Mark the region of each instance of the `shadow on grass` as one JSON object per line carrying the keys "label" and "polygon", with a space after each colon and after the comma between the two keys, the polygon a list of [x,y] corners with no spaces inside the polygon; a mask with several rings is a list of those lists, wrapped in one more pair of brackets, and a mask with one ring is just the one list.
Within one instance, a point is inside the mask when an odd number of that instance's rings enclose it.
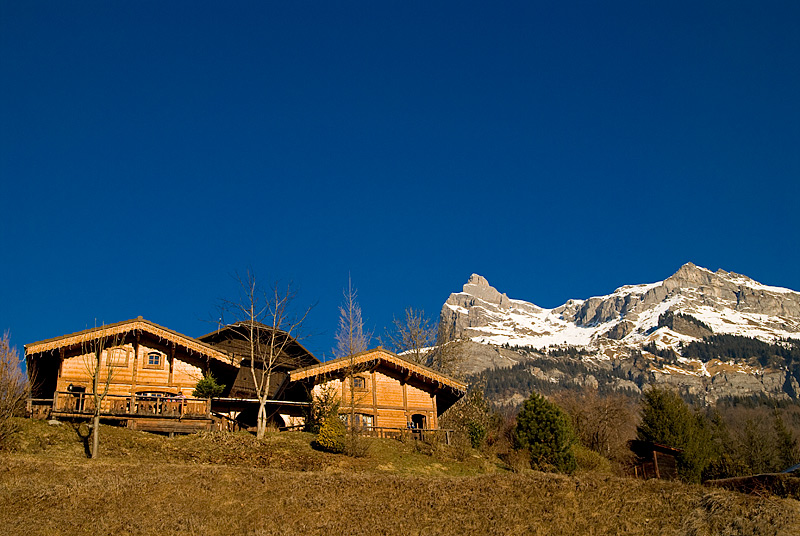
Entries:
{"label": "shadow on grass", "polygon": [[74,430],[83,443],[84,451],[87,458],[91,458],[91,448],[90,444],[91,432],[91,426],[84,422],[73,422],[72,426]]}

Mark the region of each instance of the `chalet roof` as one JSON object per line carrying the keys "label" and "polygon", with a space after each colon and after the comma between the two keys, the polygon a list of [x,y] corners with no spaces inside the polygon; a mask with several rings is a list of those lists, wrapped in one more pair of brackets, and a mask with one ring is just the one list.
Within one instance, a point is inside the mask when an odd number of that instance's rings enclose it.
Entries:
{"label": "chalet roof", "polygon": [[682,449],[670,447],[656,442],[635,439],[630,441],[629,442],[629,448],[638,455],[641,453],[645,453],[655,451],[676,456],[680,455],[683,451]]}
{"label": "chalet roof", "polygon": [[[319,363],[319,360],[290,334],[283,330],[277,329],[262,323],[256,322],[252,322],[260,330],[266,332],[276,331],[281,335],[290,339],[284,348],[285,352],[295,357],[300,356],[308,358],[313,363]],[[250,321],[239,321],[221,327],[214,331],[198,337],[199,340],[209,344],[214,344],[222,339],[229,338],[230,334],[241,334],[242,330],[249,326]]]}
{"label": "chalet roof", "polygon": [[105,336],[114,336],[134,332],[144,332],[168,341],[192,351],[218,360],[230,365],[230,360],[226,355],[207,344],[139,317],[138,318],[105,325],[25,345],[25,354],[29,355],[49,352],[64,347],[69,347],[77,345]]}
{"label": "chalet roof", "polygon": [[365,351],[352,356],[335,359],[321,364],[294,370],[289,372],[291,381],[297,381],[318,376],[333,375],[352,365],[359,365],[376,361],[385,363],[395,368],[402,370],[408,374],[425,383],[437,384],[447,388],[460,396],[466,392],[468,386],[461,382],[427,367],[406,359],[382,348],[381,347]]}

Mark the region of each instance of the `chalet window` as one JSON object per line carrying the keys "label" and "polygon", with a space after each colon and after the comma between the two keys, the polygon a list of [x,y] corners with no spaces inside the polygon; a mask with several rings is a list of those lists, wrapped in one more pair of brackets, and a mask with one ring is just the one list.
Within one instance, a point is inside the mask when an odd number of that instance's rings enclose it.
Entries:
{"label": "chalet window", "polygon": [[[374,421],[374,416],[370,414],[366,414],[356,413],[354,416],[354,420],[356,428],[372,428]],[[339,415],[340,420],[347,426],[349,426],[350,418],[350,414],[345,414],[343,413]]]}
{"label": "chalet window", "polygon": [[153,351],[148,353],[145,357],[144,368],[150,368],[159,369],[163,368],[163,363],[164,361],[162,353]]}
{"label": "chalet window", "polygon": [[353,383],[354,389],[359,390],[366,390],[366,379],[363,377],[359,376],[355,376],[354,378],[353,376]]}
{"label": "chalet window", "polygon": [[355,414],[355,420],[358,426],[364,428],[371,428],[373,425],[373,415],[363,414]]}
{"label": "chalet window", "polygon": [[113,367],[127,367],[130,353],[131,351],[129,348],[119,347],[108,349],[106,354],[107,364]]}

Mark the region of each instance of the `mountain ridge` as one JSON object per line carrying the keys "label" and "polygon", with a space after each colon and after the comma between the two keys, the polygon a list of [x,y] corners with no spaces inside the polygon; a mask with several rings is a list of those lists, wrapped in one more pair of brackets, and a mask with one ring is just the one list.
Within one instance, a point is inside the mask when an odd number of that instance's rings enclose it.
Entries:
{"label": "mountain ridge", "polygon": [[[747,396],[760,393],[770,396],[796,398],[799,391],[800,371],[783,370],[760,365],[751,359],[726,359],[724,355],[706,362],[679,355],[685,345],[716,335],[753,338],[770,344],[789,339],[800,340],[800,293],[787,288],[764,285],[744,275],[719,269],[715,272],[687,262],[668,278],[654,283],[621,286],[610,294],[570,300],[550,310],[530,302],[510,298],[490,285],[484,276],[472,274],[461,292],[452,293],[445,302],[440,313],[440,334],[447,339],[465,340],[485,346],[515,351],[520,357],[516,359],[505,352],[503,359],[468,359],[462,370],[474,373],[486,369],[513,365],[530,359],[530,352],[545,357],[556,348],[575,347],[580,349],[581,360],[595,367],[618,369],[640,389],[649,383],[670,383],[710,402],[725,396]],[[644,366],[639,362],[639,372],[632,372],[631,362],[643,355]],[[487,354],[473,345],[472,355]],[[677,358],[665,360],[671,351]]]}

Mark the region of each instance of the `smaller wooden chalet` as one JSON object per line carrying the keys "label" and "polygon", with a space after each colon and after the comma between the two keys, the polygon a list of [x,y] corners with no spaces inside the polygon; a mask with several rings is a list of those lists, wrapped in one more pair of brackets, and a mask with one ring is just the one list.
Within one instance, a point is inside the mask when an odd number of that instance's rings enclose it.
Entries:
{"label": "smaller wooden chalet", "polygon": [[675,480],[679,478],[677,467],[677,459],[683,451],[682,450],[651,442],[638,440],[634,440],[629,443],[630,450],[636,455],[636,461],[633,467],[633,476],[640,478],[647,479],[654,478]]}
{"label": "smaller wooden chalet", "polygon": [[[255,398],[256,393],[250,366],[250,338],[255,341],[255,353],[263,355],[269,346],[274,354],[268,395],[270,399],[278,399],[287,389],[289,382],[289,371],[300,368],[316,365],[321,362],[291,336],[284,332],[259,323],[238,322],[223,327],[211,333],[198,337],[198,340],[209,345],[228,356],[228,358],[238,369],[235,379],[229,385],[230,389],[227,396],[235,398]],[[256,369],[260,372],[263,368],[263,360],[256,360]],[[308,393],[303,393],[303,401]]]}
{"label": "smaller wooden chalet", "polygon": [[[348,419],[351,409],[355,406],[356,426],[369,429],[400,430],[411,428],[416,429],[439,429],[439,416],[465,394],[467,388],[465,384],[379,347],[350,357],[341,358],[289,372],[292,383],[304,384],[318,392],[326,386],[332,387],[341,402],[339,414]],[[351,378],[353,383],[352,392],[350,386]]]}
{"label": "smaller wooden chalet", "polygon": [[93,371],[96,366],[96,352],[100,352],[99,392],[108,391],[101,410],[104,419],[121,421],[133,428],[155,431],[184,432],[210,428],[212,423],[210,401],[206,399],[192,399],[192,392],[205,373],[211,372],[223,383],[232,383],[239,369],[228,355],[207,344],[138,317],[134,319],[98,327],[26,345],[25,350],[28,371],[32,386],[31,414],[67,418],[83,417],[93,413]]}

